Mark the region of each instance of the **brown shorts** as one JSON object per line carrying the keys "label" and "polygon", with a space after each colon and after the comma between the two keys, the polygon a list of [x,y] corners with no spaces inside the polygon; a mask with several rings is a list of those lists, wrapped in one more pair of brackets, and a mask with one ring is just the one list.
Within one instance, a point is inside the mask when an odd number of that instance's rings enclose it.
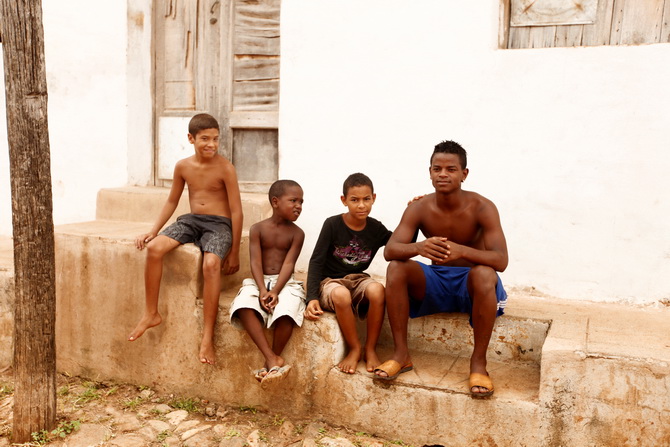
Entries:
{"label": "brown shorts", "polygon": [[365,273],[358,273],[356,274],[349,274],[342,278],[333,279],[331,278],[325,278],[320,285],[320,297],[319,301],[323,310],[334,312],[335,310],[331,295],[333,290],[340,286],[346,287],[350,291],[352,299],[352,306],[354,313],[360,319],[366,318],[369,307],[369,302],[365,296],[365,290],[370,283],[378,282]]}

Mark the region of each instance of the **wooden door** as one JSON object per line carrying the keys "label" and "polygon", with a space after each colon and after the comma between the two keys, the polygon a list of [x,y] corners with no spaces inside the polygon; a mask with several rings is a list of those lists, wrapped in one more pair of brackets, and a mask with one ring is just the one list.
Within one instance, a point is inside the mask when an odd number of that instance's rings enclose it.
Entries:
{"label": "wooden door", "polygon": [[220,152],[235,164],[243,191],[267,191],[268,184],[277,178],[279,75],[279,22],[280,0],[157,0],[155,10],[155,43],[156,139],[155,176],[158,184],[169,183],[175,162],[191,154],[193,150],[186,138],[188,120],[196,113],[203,112],[211,113],[219,120],[222,131]]}

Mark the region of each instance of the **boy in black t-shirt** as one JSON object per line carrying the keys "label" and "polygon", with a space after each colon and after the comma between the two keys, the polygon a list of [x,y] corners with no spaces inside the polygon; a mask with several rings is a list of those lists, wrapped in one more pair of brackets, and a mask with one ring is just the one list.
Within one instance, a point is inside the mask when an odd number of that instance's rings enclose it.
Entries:
{"label": "boy in black t-shirt", "polygon": [[[345,179],[341,201],[349,209],[346,213],[329,217],[324,223],[310,260],[307,283],[307,307],[304,314],[307,319],[317,320],[324,310],[334,311],[350,352],[338,365],[341,372],[353,374],[361,358],[365,358],[367,371],[372,372],[381,363],[376,352],[376,346],[380,333],[385,311],[385,287],[365,273],[379,248],[385,245],[392,233],[379,221],[368,216],[376,197],[371,180],[365,174],[355,173]],[[367,319],[367,338],[363,349],[357,333],[355,316]]]}

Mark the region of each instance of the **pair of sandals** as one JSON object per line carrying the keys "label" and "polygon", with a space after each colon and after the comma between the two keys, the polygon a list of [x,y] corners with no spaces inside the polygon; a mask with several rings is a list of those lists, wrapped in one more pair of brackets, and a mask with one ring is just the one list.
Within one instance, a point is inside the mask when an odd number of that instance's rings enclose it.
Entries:
{"label": "pair of sandals", "polygon": [[[413,363],[409,362],[403,365],[394,360],[388,360],[377,367],[374,371],[374,379],[389,381],[396,379],[401,373],[407,372],[413,369]],[[471,373],[469,379],[470,393],[473,398],[485,398],[491,396],[494,392],[494,387],[489,374]],[[473,392],[474,387],[485,388],[487,392]],[[381,376],[376,373],[383,372],[387,375],[385,376]]]}
{"label": "pair of sandals", "polygon": [[292,366],[288,365],[281,366],[283,367],[275,366],[269,369],[269,371],[266,367],[256,370],[252,371],[254,377],[261,385],[264,390],[267,386],[280,381],[284,379],[290,370]]}

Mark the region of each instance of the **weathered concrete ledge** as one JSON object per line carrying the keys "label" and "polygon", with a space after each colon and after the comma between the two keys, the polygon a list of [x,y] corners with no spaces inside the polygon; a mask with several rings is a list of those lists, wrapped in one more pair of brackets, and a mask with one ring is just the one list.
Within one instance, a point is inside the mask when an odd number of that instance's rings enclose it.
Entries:
{"label": "weathered concrete ledge", "polygon": [[[489,354],[489,370],[497,387],[493,399],[473,400],[467,393],[468,358],[471,348],[471,333],[465,316],[446,314],[411,321],[409,333],[415,368],[391,383],[373,381],[361,364],[355,375],[344,375],[333,368],[346,349],[332,314],[296,329],[284,355],[294,368],[279,388],[262,391],[249,372],[262,365],[262,358],[247,335],[228,324],[228,307],[243,277],[248,275],[248,259],[239,273],[225,280],[217,329],[217,365],[202,366],[197,358],[202,323],[200,253],[194,246],[182,246],[166,258],[160,308],[165,321],[131,344],[125,340],[142,312],[144,255],[133,248],[132,237],[146,229],[146,223],[103,220],[89,223],[60,226],[56,228],[57,278],[57,350],[59,371],[100,379],[130,382],[224,403],[259,406],[292,415],[307,415],[415,444],[555,446],[574,445],[670,445],[670,346],[670,308],[638,308],[615,304],[578,302],[537,297],[524,291],[511,291],[507,314],[498,319]],[[11,267],[2,268],[0,281],[0,340],[5,340],[12,321],[2,316],[11,311]],[[387,325],[380,340],[382,355],[389,354],[392,344]],[[5,342],[0,347],[0,359],[10,359]]]}

